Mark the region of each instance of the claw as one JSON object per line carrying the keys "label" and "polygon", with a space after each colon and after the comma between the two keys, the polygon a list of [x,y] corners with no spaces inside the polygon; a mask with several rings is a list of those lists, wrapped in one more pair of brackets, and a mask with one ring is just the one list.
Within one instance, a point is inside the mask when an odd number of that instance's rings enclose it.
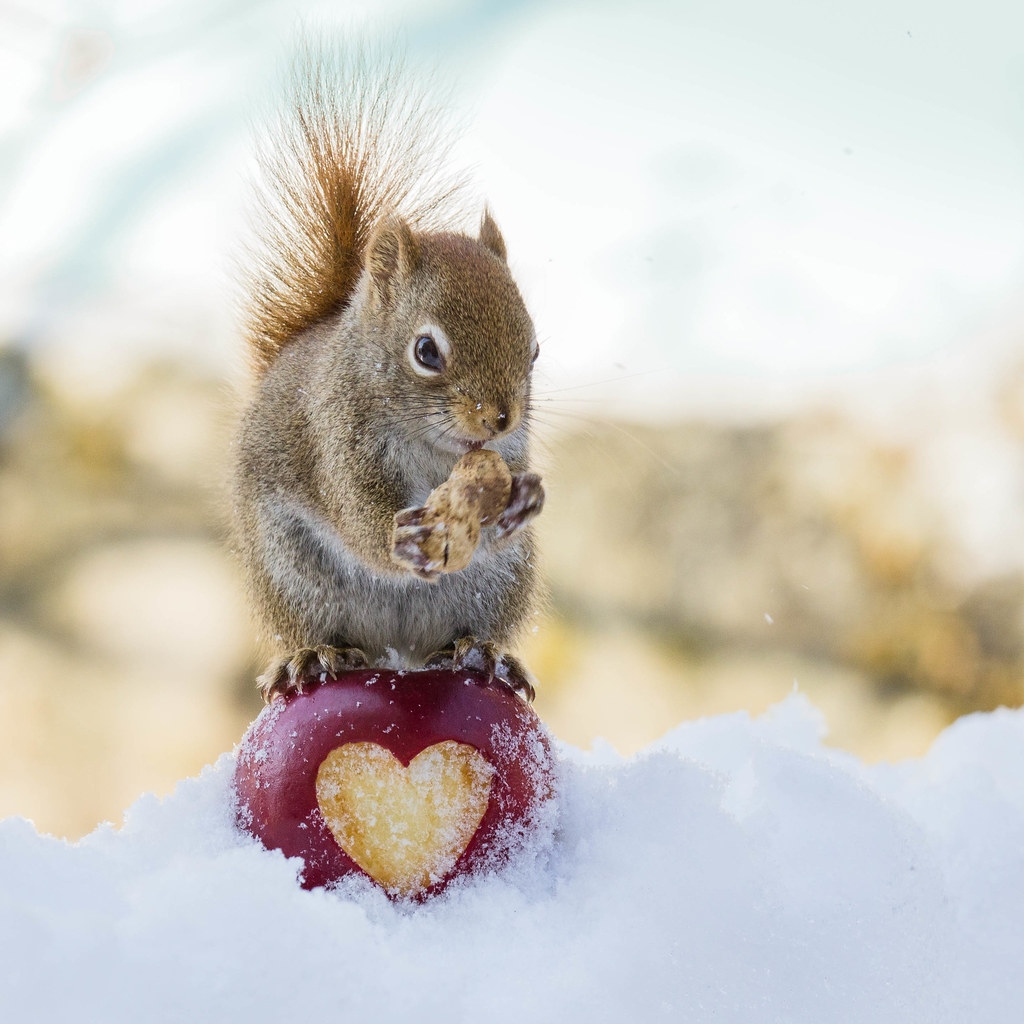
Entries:
{"label": "claw", "polygon": [[452,652],[440,652],[432,657],[428,664],[439,658],[449,660],[452,668],[456,670],[464,668],[480,672],[492,681],[496,680],[518,694],[529,703],[533,702],[536,693],[531,674],[518,659],[506,653],[497,645],[490,641],[482,641],[472,637],[463,637],[457,641]]}
{"label": "claw", "polygon": [[424,662],[424,668],[429,669],[455,669],[455,653],[454,649],[447,649],[437,651],[430,655]]}
{"label": "claw", "polygon": [[394,523],[395,527],[415,527],[420,526],[428,510],[424,507],[412,507],[399,511],[394,518]]}
{"label": "claw", "polygon": [[333,678],[343,671],[369,667],[367,657],[359,648],[320,645],[309,648],[302,648],[271,664],[256,681],[265,702],[269,703],[277,696],[285,697],[293,693],[302,693],[306,684],[323,674]]}

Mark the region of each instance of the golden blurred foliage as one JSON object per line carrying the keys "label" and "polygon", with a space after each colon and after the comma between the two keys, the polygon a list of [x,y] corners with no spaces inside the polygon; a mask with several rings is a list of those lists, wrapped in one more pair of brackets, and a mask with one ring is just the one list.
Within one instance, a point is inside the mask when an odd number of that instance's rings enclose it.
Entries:
{"label": "golden blurred foliage", "polygon": [[[1024,579],[1012,573],[967,583],[945,569],[952,539],[926,488],[921,488],[910,449],[880,442],[849,421],[829,414],[758,426],[682,423],[658,427],[608,424],[545,438],[548,503],[538,525],[552,599],[523,642],[523,653],[540,681],[537,709],[559,738],[585,747],[600,736],[624,753],[635,752],[684,719],[730,712],[759,713],[798,687],[827,715],[832,743],[870,759],[918,755],[960,713],[1024,700]],[[163,793],[234,745],[258,709],[254,640],[226,537],[226,485],[233,402],[225,386],[176,365],[154,365],[98,399],[88,399],[10,350],[0,354],[0,772],[0,815],[24,814],[45,831],[73,838],[120,814],[143,791]]]}

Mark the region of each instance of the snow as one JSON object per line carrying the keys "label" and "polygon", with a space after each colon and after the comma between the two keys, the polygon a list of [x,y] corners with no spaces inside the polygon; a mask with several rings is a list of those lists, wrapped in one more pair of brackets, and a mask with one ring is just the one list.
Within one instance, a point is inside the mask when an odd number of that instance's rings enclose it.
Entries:
{"label": "snow", "polygon": [[262,849],[234,828],[230,784],[234,755],[227,755],[162,801],[146,795],[129,810],[120,831],[106,825],[75,845],[40,835],[22,818],[0,822],[0,1015],[6,1021],[272,1021],[291,1020],[454,1021],[808,1021],[1019,1021],[1024,1003],[1024,889],[1018,884],[1024,846],[1024,710],[972,715],[949,727],[924,759],[872,767],[822,745],[822,718],[796,693],[758,720],[741,713],[683,724],[639,755],[625,760],[603,744],[588,752],[561,747],[560,826],[555,845],[498,874],[473,880],[422,906],[394,905],[366,883],[306,893],[296,882],[298,863]]}

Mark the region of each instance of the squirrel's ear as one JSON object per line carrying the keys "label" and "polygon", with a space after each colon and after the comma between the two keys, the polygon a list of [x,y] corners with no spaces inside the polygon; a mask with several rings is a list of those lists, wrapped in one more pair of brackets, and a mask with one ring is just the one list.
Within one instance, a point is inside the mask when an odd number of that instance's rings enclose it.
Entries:
{"label": "squirrel's ear", "polygon": [[389,299],[395,284],[415,271],[419,263],[419,248],[407,223],[397,216],[392,216],[381,223],[374,232],[367,246],[364,260],[374,288],[380,299],[386,303]]}
{"label": "squirrel's ear", "polygon": [[489,210],[485,209],[481,222],[479,241],[503,261],[507,261],[507,252],[505,243],[501,233],[491,215]]}

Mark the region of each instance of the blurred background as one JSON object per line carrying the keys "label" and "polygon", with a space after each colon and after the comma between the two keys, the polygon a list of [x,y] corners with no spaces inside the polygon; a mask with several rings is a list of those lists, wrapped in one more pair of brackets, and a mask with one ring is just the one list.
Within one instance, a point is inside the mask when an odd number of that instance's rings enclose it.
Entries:
{"label": "blurred background", "polygon": [[450,83],[465,136],[456,153],[495,212],[540,334],[538,447],[549,499],[539,525],[552,598],[521,649],[542,683],[536,707],[563,740],[586,746],[599,736],[629,754],[684,719],[732,711],[758,713],[797,687],[826,713],[832,743],[871,760],[919,755],[956,715],[1024,701],[1024,122],[1024,7],[1007,1],[665,2],[406,0],[324,4],[255,0],[17,0],[0,5],[0,815],[25,814],[43,830],[74,838],[120,813],[142,791],[163,793],[234,745],[256,712],[254,637],[226,540],[225,490],[232,425],[246,380],[235,310],[234,264],[245,236],[252,130],[274,106],[290,41],[301,24],[402,40],[410,56]]}

